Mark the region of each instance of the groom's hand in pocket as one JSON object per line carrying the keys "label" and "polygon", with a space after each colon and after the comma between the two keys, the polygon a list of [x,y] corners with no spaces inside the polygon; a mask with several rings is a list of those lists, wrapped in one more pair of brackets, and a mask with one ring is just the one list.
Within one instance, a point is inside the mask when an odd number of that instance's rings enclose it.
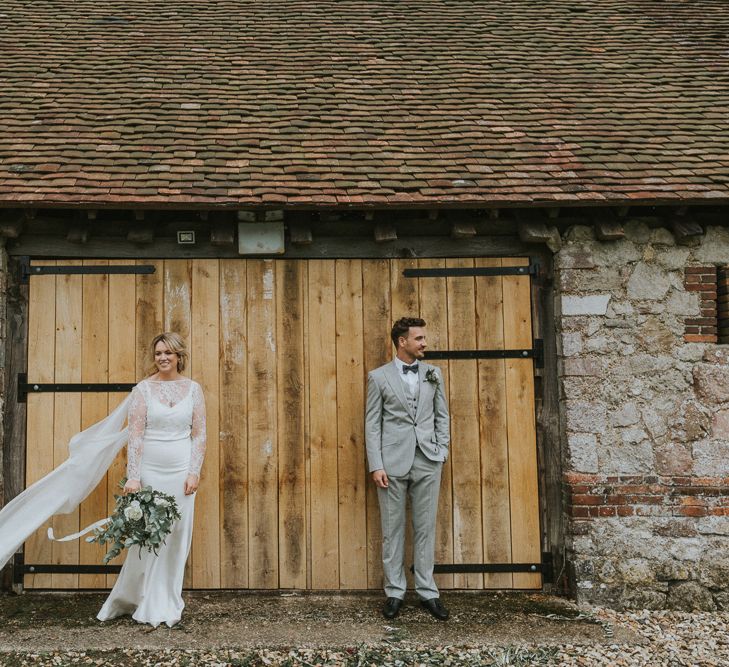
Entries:
{"label": "groom's hand in pocket", "polygon": [[384,469],[372,471],[372,478],[376,486],[383,488],[388,488],[389,484],[388,478],[386,473]]}

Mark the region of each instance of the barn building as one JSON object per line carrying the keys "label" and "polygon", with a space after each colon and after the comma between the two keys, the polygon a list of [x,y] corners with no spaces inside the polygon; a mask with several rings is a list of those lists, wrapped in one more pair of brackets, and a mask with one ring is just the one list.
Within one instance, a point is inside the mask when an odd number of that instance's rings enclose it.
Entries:
{"label": "barn building", "polygon": [[[205,388],[208,413],[208,443],[186,583],[189,588],[359,590],[382,586],[377,499],[366,472],[363,410],[366,372],[392,357],[388,328],[401,315],[419,315],[428,322],[429,358],[443,369],[452,413],[452,453],[444,471],[437,541],[438,582],[444,588],[566,591],[581,600],[624,607],[729,609],[729,4],[715,1],[581,0],[454,2],[449,0],[253,2],[6,0],[0,10],[0,199],[3,423],[0,502],[9,500],[65,459],[68,437],[106,415],[146,372],[148,343],[159,330],[177,330],[190,342],[191,376]],[[40,531],[4,571],[3,585],[39,589],[108,588],[115,576],[96,544],[49,542]],[[74,513],[53,519],[56,533],[72,532],[108,513],[125,463],[120,457],[98,489]]]}

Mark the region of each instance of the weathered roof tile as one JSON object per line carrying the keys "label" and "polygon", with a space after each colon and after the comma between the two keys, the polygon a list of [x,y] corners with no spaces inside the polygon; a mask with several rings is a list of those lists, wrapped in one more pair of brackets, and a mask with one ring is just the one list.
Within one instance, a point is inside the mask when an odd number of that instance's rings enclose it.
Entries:
{"label": "weathered roof tile", "polygon": [[722,1],[583,0],[576,14],[573,0],[492,0],[488,1],[404,0],[397,2],[220,0],[204,3],[188,0],[60,0],[50,4],[5,0],[0,20],[5,38],[0,46],[0,206],[19,202],[235,205],[375,205],[570,202],[729,199],[729,4]]}

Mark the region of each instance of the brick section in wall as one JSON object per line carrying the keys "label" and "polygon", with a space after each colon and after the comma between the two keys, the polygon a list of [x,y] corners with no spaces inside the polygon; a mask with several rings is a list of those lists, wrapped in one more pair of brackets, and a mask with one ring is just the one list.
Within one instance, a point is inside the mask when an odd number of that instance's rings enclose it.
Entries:
{"label": "brick section in wall", "polygon": [[607,517],[649,516],[656,517],[686,517],[729,516],[729,477],[654,476],[644,475],[608,476],[595,474],[567,473],[564,478],[568,514],[575,520],[592,520]]}
{"label": "brick section in wall", "polygon": [[718,268],[717,277],[717,314],[718,336],[718,342],[724,344],[729,343],[729,267],[723,266]]}
{"label": "brick section in wall", "polygon": [[705,266],[703,267],[686,267],[685,272],[685,279],[684,283],[686,291],[698,292],[700,300],[700,317],[686,318],[684,340],[687,342],[716,343],[718,339],[717,300],[717,266]]}

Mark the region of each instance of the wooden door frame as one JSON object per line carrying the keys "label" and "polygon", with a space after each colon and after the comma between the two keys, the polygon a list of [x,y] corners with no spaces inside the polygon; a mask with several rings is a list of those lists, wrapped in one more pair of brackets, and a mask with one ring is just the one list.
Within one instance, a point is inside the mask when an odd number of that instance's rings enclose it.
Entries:
{"label": "wooden door frame", "polygon": [[[3,463],[2,478],[3,506],[25,489],[25,474],[27,407],[26,402],[18,402],[18,375],[27,373],[28,350],[27,346],[28,336],[29,286],[20,279],[22,259],[15,257],[7,257],[5,264],[7,268],[5,302],[5,364],[3,370],[4,378],[3,441]],[[3,590],[12,588],[18,592],[23,588],[15,582],[12,560],[0,574],[0,583]]]}
{"label": "wooden door frame", "polygon": [[[535,400],[542,552],[551,556],[555,582],[544,582],[543,590],[566,590],[565,557],[566,520],[563,508],[562,463],[557,367],[557,333],[555,316],[552,254],[544,246],[524,243],[513,237],[503,238],[478,237],[464,242],[443,237],[437,245],[423,239],[401,239],[397,249],[368,244],[363,247],[356,241],[344,239],[326,240],[311,248],[299,247],[273,259],[337,259],[354,257],[365,259],[402,256],[402,245],[417,246],[418,256],[439,257],[492,257],[517,256],[528,257],[540,267],[531,282],[533,338],[544,341],[544,368],[535,370]],[[29,290],[20,278],[23,256],[12,254],[7,258],[5,364],[4,372],[5,396],[3,416],[4,435],[3,448],[3,495],[5,504],[25,488],[26,422],[26,405],[17,401],[17,376],[27,370]],[[3,571],[0,581],[3,589],[9,589],[18,578],[11,563]],[[168,247],[162,252],[150,248],[143,254],[168,259],[180,259],[180,255]],[[48,253],[49,243],[42,254],[34,255],[33,259],[60,259],[62,253]],[[109,247],[103,253],[87,252],[85,259],[110,259]],[[206,252],[199,258],[211,256]]]}

